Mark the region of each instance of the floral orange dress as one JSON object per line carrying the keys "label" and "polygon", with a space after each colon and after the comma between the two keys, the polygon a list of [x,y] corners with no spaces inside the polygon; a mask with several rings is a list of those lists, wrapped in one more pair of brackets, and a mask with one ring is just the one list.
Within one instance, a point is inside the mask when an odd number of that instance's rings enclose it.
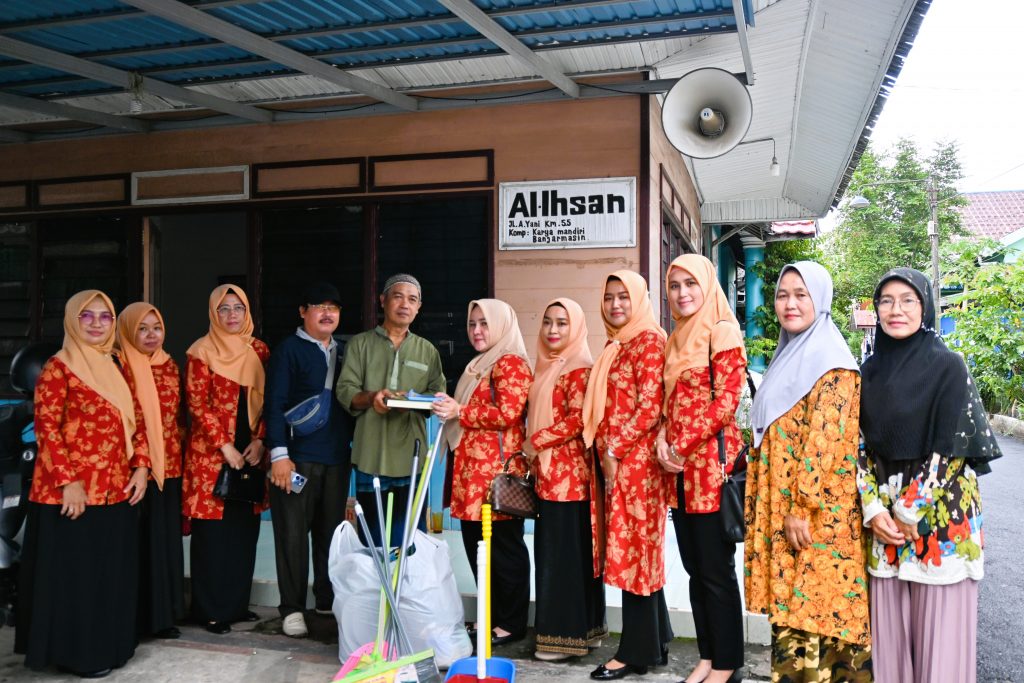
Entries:
{"label": "floral orange dress", "polygon": [[[165,453],[165,479],[181,478],[183,469],[183,443],[185,432],[181,415],[181,379],[179,365],[172,359],[168,359],[164,364],[151,366],[153,376],[160,404]],[[134,396],[136,392],[135,382],[130,367],[126,364],[121,364],[121,371]],[[150,473],[150,480],[154,479]]]}
{"label": "floral orange dress", "polygon": [[[185,473],[183,481],[183,511],[186,516],[195,519],[219,520],[223,518],[224,502],[211,494],[217,477],[225,460],[220,448],[225,444],[234,442],[240,392],[240,384],[215,373],[204,363],[195,357],[189,357],[187,367],[186,392],[187,405],[192,421],[186,452]],[[253,339],[252,346],[265,367],[269,357],[269,348],[262,341]],[[252,437],[262,439],[265,433],[265,426],[261,417]],[[255,506],[254,513],[267,509],[269,503],[265,500],[263,506]]]}
{"label": "floral orange dress", "polygon": [[[525,436],[524,412],[532,379],[532,373],[525,359],[512,353],[500,357],[494,365],[489,376],[478,382],[469,399],[460,410],[460,423],[464,431],[454,454],[451,500],[451,517],[461,520],[462,541],[475,578],[477,573],[476,556],[477,544],[482,537],[481,506],[487,501],[492,480],[502,469],[501,460],[521,451]],[[523,537],[524,521],[495,513],[492,517],[491,600],[492,627],[504,629],[517,637],[526,632],[530,598],[530,559]],[[526,474],[526,458],[516,457],[508,471]],[[499,451],[499,433],[503,441]]]}
{"label": "floral orange dress", "polygon": [[[521,451],[525,436],[524,411],[533,374],[524,358],[509,354],[500,358],[495,364],[489,377],[479,382],[469,400],[460,411],[460,423],[463,428],[463,435],[454,455],[451,501],[451,517],[462,520],[480,521],[482,503],[487,502],[491,481],[502,469],[498,440],[499,431],[503,438],[501,448],[506,459]],[[521,475],[526,473],[525,458],[516,457],[509,470]],[[495,514],[492,519],[497,521],[510,519],[506,516]]]}
{"label": "floral orange dress", "polygon": [[657,462],[654,445],[661,418],[663,399],[664,342],[656,332],[646,330],[624,344],[610,367],[605,414],[597,430],[595,442],[602,456],[609,453],[619,461],[615,481],[607,485],[605,507],[605,583],[639,596],[649,596],[665,585],[664,553],[665,527],[674,477],[666,473]]}
{"label": "floral orange dress", "polygon": [[[856,482],[859,435],[860,375],[851,370],[831,370],[820,378],[809,394],[767,428],[762,443],[748,464],[746,498],[745,591],[748,610],[766,614],[775,628],[799,631],[863,647],[861,656],[867,656],[870,641],[865,539]],[[784,535],[784,517],[789,514],[809,521],[813,543],[809,549],[794,551]]]}
{"label": "floral orange dress", "polygon": [[[45,364],[37,381],[34,401],[35,421],[34,425],[39,451],[29,498],[33,502],[60,506],[63,501],[63,486],[75,481],[82,482],[86,490],[88,506],[111,505],[128,500],[130,494],[125,491],[134,468],[150,466],[145,430],[137,427],[132,439],[133,453],[130,460],[126,456],[127,450],[120,412],[97,392],[85,384],[58,358],[52,357]],[[136,425],[143,425],[143,418],[138,402],[134,400]]]}
{"label": "floral orange dress", "polygon": [[592,451],[585,446],[583,439],[583,403],[591,368],[583,367],[559,375],[551,394],[554,422],[547,428],[538,429],[530,439],[535,451],[551,448],[550,460],[546,471],[541,471],[539,460],[532,461],[536,479],[535,489],[541,501],[534,531],[535,583],[536,604],[535,617],[535,643],[538,651],[578,656],[587,655],[590,645],[606,636],[604,589],[600,574],[596,517],[599,510],[592,500],[594,462]]}
{"label": "floral orange dress", "polygon": [[554,421],[549,427],[538,430],[531,439],[531,445],[536,451],[551,449],[550,464],[546,472],[541,472],[538,461],[534,461],[537,495],[544,500],[561,502],[589,500],[593,462],[582,440],[583,422],[583,403],[590,368],[579,368],[559,376],[552,393]]}
{"label": "floral orange dress", "polygon": [[[184,568],[181,521],[181,481],[183,469],[183,448],[184,430],[181,412],[181,379],[179,367],[172,358],[163,363],[150,366],[159,400],[164,451],[164,477],[162,490],[158,488],[151,469],[146,496],[143,501],[140,522],[140,579],[139,626],[143,634],[156,633],[168,629],[185,616],[184,585]],[[135,379],[129,364],[123,362],[120,367],[133,396],[137,395]]]}
{"label": "floral orange dress", "polygon": [[716,434],[724,429],[726,446],[727,468],[731,472],[736,456],[742,449],[742,435],[735,421],[735,413],[745,379],[745,361],[741,349],[735,348],[719,352],[713,359],[715,366],[715,399],[710,404],[710,373],[708,367],[684,369],[670,395],[667,431],[667,441],[682,460],[682,475],[685,494],[685,512],[690,513],[712,513],[720,508],[722,475]]}
{"label": "floral orange dress", "polygon": [[[136,428],[130,439],[133,451],[129,459],[121,412],[71,370],[61,359],[52,356],[44,365],[35,387],[34,428],[39,449],[30,492],[22,551],[14,651],[25,655],[25,666],[32,669],[63,667],[78,673],[123,666],[133,655],[137,646],[138,546],[138,509],[127,502],[131,495],[125,491],[135,467],[149,467],[148,446],[140,404],[133,400]],[[86,509],[74,520],[61,514],[64,486],[80,481],[86,492]]]}

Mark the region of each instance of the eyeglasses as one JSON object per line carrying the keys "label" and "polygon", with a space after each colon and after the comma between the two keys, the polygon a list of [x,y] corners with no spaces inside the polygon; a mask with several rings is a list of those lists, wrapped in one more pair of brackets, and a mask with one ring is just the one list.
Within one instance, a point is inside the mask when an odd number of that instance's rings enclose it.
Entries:
{"label": "eyeglasses", "polygon": [[906,311],[914,310],[922,303],[918,298],[911,296],[904,296],[897,300],[890,296],[880,297],[878,304],[878,311],[891,310],[898,301],[901,310]]}
{"label": "eyeglasses", "polygon": [[337,313],[341,311],[341,307],[335,304],[308,304],[307,308],[316,310],[322,313]]}
{"label": "eyeglasses", "polygon": [[111,313],[105,311],[97,314],[92,311],[85,311],[78,315],[78,319],[87,325],[91,325],[98,320],[103,326],[112,324],[115,316]]}
{"label": "eyeglasses", "polygon": [[246,306],[241,304],[237,304],[233,306],[224,305],[220,306],[216,309],[219,315],[226,316],[232,313],[239,315],[244,315],[246,311]]}

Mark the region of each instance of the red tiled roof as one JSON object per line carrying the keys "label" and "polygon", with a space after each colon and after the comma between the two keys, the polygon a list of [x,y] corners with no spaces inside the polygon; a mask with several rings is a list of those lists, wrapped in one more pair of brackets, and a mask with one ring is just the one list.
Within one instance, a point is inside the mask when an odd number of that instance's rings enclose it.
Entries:
{"label": "red tiled roof", "polygon": [[855,327],[859,329],[867,329],[874,328],[876,324],[876,316],[874,311],[870,310],[865,310],[857,309],[853,311],[853,322]]}
{"label": "red tiled roof", "polygon": [[970,203],[958,208],[962,218],[962,224],[967,232],[976,236],[998,240],[1004,236],[1024,227],[1024,190],[1020,191],[1002,191],[967,193],[962,194]]}
{"label": "red tiled roof", "polygon": [[771,223],[771,233],[778,235],[797,235],[811,237],[817,236],[817,224],[815,220],[805,220],[803,221],[784,221]]}

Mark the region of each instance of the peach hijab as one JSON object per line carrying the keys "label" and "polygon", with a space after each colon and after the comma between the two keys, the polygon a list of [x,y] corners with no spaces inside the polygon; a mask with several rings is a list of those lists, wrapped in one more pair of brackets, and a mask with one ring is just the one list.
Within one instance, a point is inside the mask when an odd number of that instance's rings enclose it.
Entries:
{"label": "peach hijab", "polygon": [[[198,339],[187,351],[187,355],[198,359],[210,367],[213,372],[248,388],[247,396],[248,416],[251,429],[255,432],[261,416],[263,406],[265,375],[263,365],[252,346],[254,325],[247,296],[241,288],[235,285],[225,284],[214,289],[210,296],[208,311],[210,326],[208,334]],[[232,334],[220,325],[217,309],[229,293],[234,293],[247,308],[241,331]]]}
{"label": "peach hijab", "polygon": [[[534,380],[529,392],[529,401],[528,440],[536,432],[552,425],[554,421],[554,413],[552,399],[554,389],[560,376],[580,368],[591,368],[594,363],[587,341],[588,332],[584,313],[580,305],[572,299],[562,297],[554,299],[546,304],[545,311],[556,304],[567,311],[569,322],[569,339],[564,349],[560,351],[552,351],[544,339],[543,330],[538,334],[537,349],[537,360],[535,368]],[[537,453],[541,472],[546,472],[550,464],[551,450],[545,449]]]}
{"label": "peach hijab", "polygon": [[[489,375],[493,367],[501,357],[509,354],[519,356],[528,362],[528,356],[515,311],[508,303],[497,299],[480,299],[469,302],[467,313],[467,321],[474,307],[479,306],[483,312],[490,335],[490,346],[473,358],[466,367],[457,384],[453,398],[459,405],[466,405],[481,380]],[[444,436],[453,452],[461,440],[463,431],[458,419],[447,421],[444,426]]]}
{"label": "peach hijab", "polygon": [[85,384],[116,408],[120,414],[124,432],[127,460],[131,459],[133,452],[132,438],[136,429],[134,403],[128,384],[113,361],[112,352],[114,341],[114,325],[110,327],[109,333],[99,345],[91,345],[84,339],[79,324],[78,316],[96,299],[100,299],[114,316],[115,308],[106,293],[92,289],[79,292],[71,297],[66,304],[63,325],[65,334],[62,348],[55,355]]}
{"label": "peach hijab", "polygon": [[165,364],[171,357],[160,347],[149,356],[134,345],[139,326],[144,318],[150,313],[155,314],[161,327],[165,327],[162,316],[156,307],[146,302],[135,302],[124,308],[117,319],[115,345],[115,352],[121,361],[130,368],[135,385],[136,395],[142,411],[146,431],[151,463],[151,472],[160,490],[162,490],[165,476],[165,450],[161,406],[151,366]]}
{"label": "peach hijab", "polygon": [[587,447],[592,445],[599,426],[604,417],[607,399],[608,379],[611,367],[623,344],[627,343],[640,334],[646,331],[654,331],[664,340],[667,335],[657,321],[650,298],[647,284],[643,277],[635,272],[627,270],[618,270],[609,275],[605,283],[614,278],[622,281],[630,297],[632,314],[628,322],[620,328],[616,329],[604,318],[606,333],[610,343],[605,346],[594,365],[589,379],[583,408],[584,428],[584,440]]}
{"label": "peach hijab", "polygon": [[670,397],[682,372],[687,369],[708,367],[711,355],[733,348],[740,348],[745,362],[746,356],[744,341],[739,324],[718,281],[714,265],[706,257],[696,254],[684,254],[672,261],[666,273],[665,288],[669,292],[669,278],[674,270],[682,270],[692,275],[699,285],[704,297],[703,306],[689,318],[682,318],[673,310],[675,327],[666,345],[666,360],[664,372],[665,388],[665,400],[663,408],[667,412]]}

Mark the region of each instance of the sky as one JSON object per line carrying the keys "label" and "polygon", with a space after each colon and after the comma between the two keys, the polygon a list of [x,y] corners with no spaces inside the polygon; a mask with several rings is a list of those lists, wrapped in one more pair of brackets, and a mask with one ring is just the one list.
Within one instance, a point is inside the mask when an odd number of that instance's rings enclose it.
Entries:
{"label": "sky", "polygon": [[885,150],[901,137],[911,137],[923,152],[930,152],[936,141],[958,140],[964,177],[957,187],[962,192],[1024,190],[1024,75],[1020,72],[1024,58],[1024,0],[933,0],[902,71],[870,137],[875,150]]}

